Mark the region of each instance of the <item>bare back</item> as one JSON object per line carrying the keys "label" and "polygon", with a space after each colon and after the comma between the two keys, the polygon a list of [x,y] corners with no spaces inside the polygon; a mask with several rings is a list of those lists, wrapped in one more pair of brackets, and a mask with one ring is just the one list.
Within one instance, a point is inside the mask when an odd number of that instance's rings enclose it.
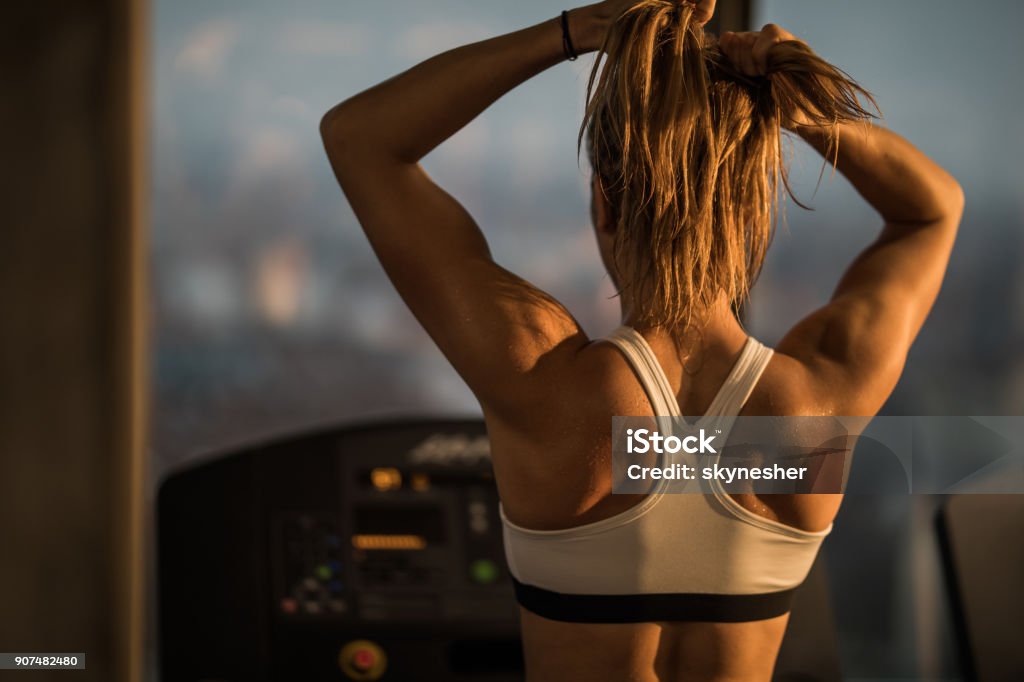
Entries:
{"label": "bare back", "polygon": [[[652,406],[632,370],[617,350],[605,343],[593,343],[574,357],[573,365],[563,368],[564,378],[554,383],[566,389],[566,405],[573,405],[573,413],[558,416],[571,427],[557,449],[544,446],[544,440],[504,432],[499,424],[489,423],[500,491],[506,514],[517,523],[536,529],[568,528],[608,518],[638,504],[644,496],[611,494],[610,425],[612,415],[653,416]],[[605,680],[769,679],[789,615],[764,620],[738,623],[674,622],[632,624],[570,623],[551,620],[521,608],[524,647],[529,680]],[[734,318],[711,331],[711,344],[704,351],[699,371],[684,371],[680,352],[671,339],[651,335],[648,339],[675,390],[679,404],[687,415],[703,414],[735,362],[746,336]],[[789,357],[776,353],[741,414],[764,415],[808,414],[809,396],[802,395]],[[760,515],[814,532],[829,525],[839,506],[840,495],[737,497],[742,506]],[[536,424],[550,424],[554,414],[536,414]],[[538,443],[531,451],[527,442]]]}

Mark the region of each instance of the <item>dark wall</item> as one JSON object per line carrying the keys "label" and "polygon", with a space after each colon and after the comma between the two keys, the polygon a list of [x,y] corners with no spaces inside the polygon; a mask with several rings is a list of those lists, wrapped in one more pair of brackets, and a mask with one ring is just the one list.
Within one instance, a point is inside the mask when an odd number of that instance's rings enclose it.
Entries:
{"label": "dark wall", "polygon": [[[86,652],[87,672],[75,679],[137,680],[141,653],[140,544],[143,410],[141,190],[145,188],[140,155],[142,40],[140,5],[133,0],[77,2],[51,1],[6,4],[0,30],[2,164],[0,173],[0,437],[0,649],[6,652]],[[65,679],[69,673],[34,673],[32,679]]]}

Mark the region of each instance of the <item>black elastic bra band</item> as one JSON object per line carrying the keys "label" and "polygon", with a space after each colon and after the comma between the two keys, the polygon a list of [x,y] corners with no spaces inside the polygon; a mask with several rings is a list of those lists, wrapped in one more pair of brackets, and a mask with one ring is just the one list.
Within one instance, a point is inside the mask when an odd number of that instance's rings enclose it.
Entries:
{"label": "black elastic bra band", "polygon": [[769,619],[789,612],[796,588],[769,593],[743,595],[690,593],[615,595],[570,594],[551,591],[520,582],[512,577],[517,602],[529,611],[551,620],[580,623],[700,622],[745,622]]}
{"label": "black elastic bra band", "polygon": [[569,61],[573,61],[577,59],[578,55],[572,43],[569,30],[568,17],[568,11],[563,10],[561,14],[562,39],[563,47],[566,57]]}

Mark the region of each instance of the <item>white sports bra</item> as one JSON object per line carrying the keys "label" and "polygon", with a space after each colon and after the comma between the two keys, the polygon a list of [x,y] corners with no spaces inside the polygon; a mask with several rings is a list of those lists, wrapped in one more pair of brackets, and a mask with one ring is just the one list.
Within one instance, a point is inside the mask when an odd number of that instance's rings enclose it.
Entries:
{"label": "white sports bra", "polygon": [[[804,531],[760,516],[741,506],[717,485],[707,494],[661,494],[657,489],[636,506],[609,518],[568,529],[549,531],[526,529],[510,522],[501,509],[506,557],[520,605],[548,619],[572,622],[608,623],[678,621],[734,622],[760,620],[788,613],[794,590],[803,582],[830,527],[818,532]],[[774,352],[751,337],[701,422],[703,428],[720,430],[723,443]],[[656,416],[682,416],[674,393],[650,346],[637,331],[623,326],[605,339],[621,349],[643,386]]]}

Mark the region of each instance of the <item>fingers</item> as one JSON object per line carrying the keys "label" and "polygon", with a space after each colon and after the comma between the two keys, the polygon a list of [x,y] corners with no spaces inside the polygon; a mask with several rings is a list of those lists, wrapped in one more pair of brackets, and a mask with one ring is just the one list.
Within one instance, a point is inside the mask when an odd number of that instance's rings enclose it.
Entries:
{"label": "fingers", "polygon": [[720,37],[719,44],[722,51],[734,66],[742,73],[747,76],[766,76],[768,55],[773,46],[781,42],[789,40],[797,40],[794,35],[774,24],[767,24],[758,32],[743,32],[739,33],[727,32]]}
{"label": "fingers", "polygon": [[746,76],[755,76],[764,75],[764,68],[755,61],[753,49],[758,37],[758,33],[748,32],[737,33],[733,32],[726,32],[719,39],[720,48],[725,55],[736,69]]}
{"label": "fingers", "polygon": [[695,6],[694,17],[700,24],[706,24],[713,16],[716,5],[716,0],[684,0]]}
{"label": "fingers", "polygon": [[767,67],[768,54],[772,47],[782,42],[795,39],[794,35],[783,29],[775,24],[766,24],[758,34],[753,46],[752,51],[754,61],[761,66],[763,75]]}

